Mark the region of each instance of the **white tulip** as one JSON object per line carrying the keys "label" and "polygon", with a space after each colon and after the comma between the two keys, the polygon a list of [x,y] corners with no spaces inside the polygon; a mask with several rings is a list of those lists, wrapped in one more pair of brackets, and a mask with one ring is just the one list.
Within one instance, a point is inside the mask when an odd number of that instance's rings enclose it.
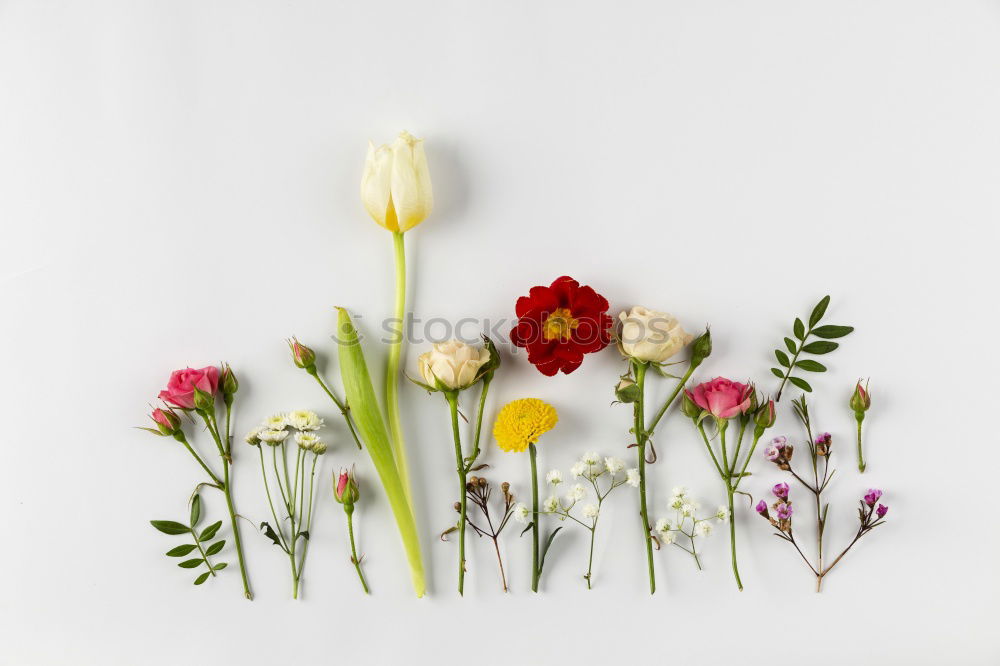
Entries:
{"label": "white tulip", "polygon": [[420,355],[418,359],[419,371],[425,383],[430,386],[447,390],[460,390],[468,387],[475,381],[482,366],[490,361],[490,351],[484,347],[474,347],[456,340],[433,344],[432,350]]}
{"label": "white tulip", "polygon": [[683,330],[678,320],[669,314],[648,309],[637,305],[628,312],[621,312],[619,316],[622,326],[620,335],[621,347],[625,354],[633,358],[643,361],[662,363],[677,353],[693,340],[693,336]]}
{"label": "white tulip", "polygon": [[368,212],[376,222],[390,231],[405,232],[421,223],[431,212],[433,205],[433,193],[422,139],[417,139],[405,131],[390,145],[386,144],[377,147],[370,142],[361,185],[361,198]]}

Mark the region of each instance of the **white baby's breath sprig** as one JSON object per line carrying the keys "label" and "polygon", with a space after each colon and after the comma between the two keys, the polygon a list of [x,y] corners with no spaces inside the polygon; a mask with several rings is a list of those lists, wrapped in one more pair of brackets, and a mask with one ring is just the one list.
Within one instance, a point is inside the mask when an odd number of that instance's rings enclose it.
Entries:
{"label": "white baby's breath sprig", "polygon": [[705,518],[697,517],[701,506],[691,496],[688,487],[679,486],[672,489],[672,496],[668,502],[668,507],[674,511],[674,519],[661,518],[656,522],[653,532],[662,545],[675,545],[691,555],[700,571],[702,567],[696,545],[696,538],[710,536],[714,528],[712,520],[723,522],[730,516],[727,507],[721,505],[712,516]]}

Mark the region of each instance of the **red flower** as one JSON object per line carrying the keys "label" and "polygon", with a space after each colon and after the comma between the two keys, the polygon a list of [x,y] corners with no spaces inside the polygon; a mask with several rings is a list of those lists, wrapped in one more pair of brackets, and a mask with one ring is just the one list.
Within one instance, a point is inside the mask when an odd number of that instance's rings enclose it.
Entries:
{"label": "red flower", "polygon": [[511,330],[511,340],[515,346],[526,348],[529,360],[543,375],[552,376],[561,370],[565,375],[573,372],[582,362],[584,354],[599,351],[610,343],[612,319],[607,313],[609,302],[589,286],[581,287],[577,281],[567,276],[556,279],[549,287],[537,286],[530,289],[529,296],[519,298],[516,304],[517,325]]}

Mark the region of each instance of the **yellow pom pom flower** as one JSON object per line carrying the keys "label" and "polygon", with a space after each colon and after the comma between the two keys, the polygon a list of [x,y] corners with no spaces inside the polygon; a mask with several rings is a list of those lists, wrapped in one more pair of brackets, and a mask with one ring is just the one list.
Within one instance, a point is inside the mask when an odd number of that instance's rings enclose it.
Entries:
{"label": "yellow pom pom flower", "polygon": [[536,443],[541,435],[553,428],[558,420],[558,415],[555,408],[541,400],[533,398],[514,400],[505,406],[498,415],[494,427],[493,434],[500,448],[507,452],[523,452],[532,444]]}

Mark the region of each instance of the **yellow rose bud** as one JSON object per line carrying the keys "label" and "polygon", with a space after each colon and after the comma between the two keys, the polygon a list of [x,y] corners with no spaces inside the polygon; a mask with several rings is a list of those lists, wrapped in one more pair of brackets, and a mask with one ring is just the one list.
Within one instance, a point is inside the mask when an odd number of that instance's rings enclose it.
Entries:
{"label": "yellow rose bud", "polygon": [[370,143],[361,186],[361,198],[368,212],[377,223],[393,232],[405,232],[421,223],[430,213],[433,206],[433,193],[422,141],[403,131],[391,145],[386,144],[377,147]]}

